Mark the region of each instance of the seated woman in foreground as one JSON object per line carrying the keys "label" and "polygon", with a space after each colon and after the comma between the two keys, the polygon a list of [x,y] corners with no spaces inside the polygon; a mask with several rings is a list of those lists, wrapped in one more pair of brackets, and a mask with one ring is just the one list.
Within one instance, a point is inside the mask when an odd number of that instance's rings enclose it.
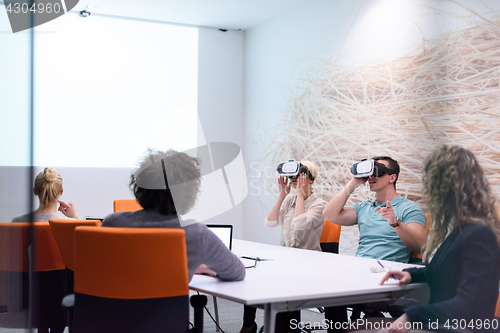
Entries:
{"label": "seated woman in foreground", "polygon": [[[61,218],[57,215],[57,211],[59,211],[67,217],[71,218],[78,219],[75,207],[72,202],[66,203],[58,199],[63,193],[63,187],[62,178],[54,168],[47,167],[36,176],[33,189],[34,195],[38,197],[39,201],[39,206],[33,213],[34,222],[47,222],[52,218]],[[30,222],[30,214],[28,213],[13,218],[12,222]],[[57,206],[59,202],[59,209]]]}
{"label": "seated woman in foreground", "polygon": [[[152,152],[145,156],[138,170],[132,174],[130,186],[138,202],[145,209],[134,212],[119,212],[108,215],[103,221],[101,227],[131,227],[154,228],[183,228],[185,232],[188,265],[189,281],[195,273],[210,275],[225,280],[237,281],[245,279],[245,268],[241,260],[228,249],[216,235],[203,224],[188,220],[181,223],[177,214],[184,215],[194,206],[199,192],[200,180],[199,161],[185,154],[170,150],[166,152]],[[174,195],[176,200],[174,204]]]}
{"label": "seated woman in foreground", "polygon": [[412,268],[401,271],[391,270],[383,277],[382,284],[394,275],[399,280],[398,284],[428,282],[432,296],[428,305],[418,305],[407,308],[402,316],[393,322],[389,332],[394,333],[405,333],[412,329],[440,329],[453,331],[463,329],[474,332],[498,332],[498,328],[493,329],[492,323],[499,291],[500,267],[500,225],[494,205],[495,199],[491,192],[490,187],[476,158],[470,151],[457,146],[442,146],[434,152],[425,160],[423,174],[424,195],[432,216],[432,222],[430,234],[425,252],[426,268]]}

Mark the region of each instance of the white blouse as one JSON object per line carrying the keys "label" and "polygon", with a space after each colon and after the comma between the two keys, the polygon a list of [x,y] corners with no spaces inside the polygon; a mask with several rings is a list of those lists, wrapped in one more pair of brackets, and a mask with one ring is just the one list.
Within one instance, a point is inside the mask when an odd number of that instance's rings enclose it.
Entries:
{"label": "white blouse", "polygon": [[296,195],[289,194],[284,200],[280,208],[278,219],[277,221],[269,221],[265,219],[266,227],[273,228],[277,226],[282,226],[282,246],[321,251],[320,244],[320,239],[325,218],[321,215],[326,205],[324,200],[312,194],[304,201],[305,213],[295,217],[295,209]]}

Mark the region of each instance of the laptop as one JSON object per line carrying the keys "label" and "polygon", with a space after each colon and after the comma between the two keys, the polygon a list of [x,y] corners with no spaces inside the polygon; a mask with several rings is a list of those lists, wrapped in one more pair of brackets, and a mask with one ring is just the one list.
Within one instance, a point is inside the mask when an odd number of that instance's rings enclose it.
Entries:
{"label": "laptop", "polygon": [[232,243],[233,227],[234,226],[230,225],[210,224],[206,224],[207,228],[212,231],[215,235],[217,235],[230,251],[232,248]]}
{"label": "laptop", "polygon": [[104,217],[99,217],[87,216],[86,215],[85,220],[100,220],[102,222],[104,219]]}

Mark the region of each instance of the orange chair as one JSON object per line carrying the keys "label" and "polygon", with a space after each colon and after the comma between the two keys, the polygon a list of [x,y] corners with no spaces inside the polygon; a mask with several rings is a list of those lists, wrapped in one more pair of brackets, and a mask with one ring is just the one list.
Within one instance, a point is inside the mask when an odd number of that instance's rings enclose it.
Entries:
{"label": "orange chair", "polygon": [[143,207],[134,199],[122,199],[118,200],[114,200],[113,204],[113,208],[114,212],[121,212],[119,211],[130,212],[137,211],[143,209]]}
{"label": "orange chair", "polygon": [[495,317],[498,318],[500,318],[500,295],[499,295],[496,307]]}
{"label": "orange chair", "polygon": [[323,226],[322,233],[320,239],[320,245],[323,252],[327,252],[339,254],[339,243],[341,231],[341,226],[333,223],[327,220],[326,219]]}
{"label": "orange chair", "polygon": [[74,307],[73,332],[186,332],[189,318],[188,297],[189,292],[186,248],[184,229],[116,228],[77,227],[75,231],[74,290]]}
{"label": "orange chair", "polygon": [[[421,263],[423,259],[423,255],[420,253],[419,253],[412,251],[409,263]],[[430,213],[427,213],[425,214],[426,218],[426,224],[425,228],[428,236],[429,232],[432,220],[432,217]]]}
{"label": "orange chair", "polygon": [[74,265],[74,232],[77,226],[92,226],[97,227],[101,225],[100,220],[80,220],[58,219],[54,218],[49,220],[49,225],[62,257],[66,268],[66,294],[70,294],[73,293]]}
{"label": "orange chair", "polygon": [[[30,282],[28,273],[31,259],[33,270],[31,284],[32,288],[30,316],[31,327],[38,328],[53,328],[66,326],[66,315],[59,302],[64,295],[64,262],[53,236],[48,222],[36,222],[32,223],[0,223],[0,270],[7,272],[9,284],[14,285],[14,299],[10,299],[15,310],[19,310],[22,304],[27,307],[29,287]],[[29,244],[30,225],[32,228],[33,244]],[[31,258],[30,253],[34,253]]]}

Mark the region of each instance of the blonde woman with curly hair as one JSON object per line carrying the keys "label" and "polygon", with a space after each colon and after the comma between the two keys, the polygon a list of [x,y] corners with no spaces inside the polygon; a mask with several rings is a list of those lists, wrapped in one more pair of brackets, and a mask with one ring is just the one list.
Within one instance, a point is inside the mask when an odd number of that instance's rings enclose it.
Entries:
{"label": "blonde woman with curly hair", "polygon": [[392,323],[390,333],[407,333],[414,323],[422,323],[422,328],[436,329],[438,325],[441,329],[463,329],[466,322],[466,329],[473,332],[493,332],[497,329],[488,330],[485,323],[493,318],[499,291],[500,269],[500,225],[494,205],[495,200],[482,168],[473,154],[469,151],[458,146],[442,146],[433,152],[424,162],[423,175],[424,197],[432,215],[432,225],[425,252],[425,268],[412,268],[401,271],[388,271],[381,283],[382,284],[394,275],[400,285],[415,282],[428,282],[431,293],[429,305],[418,305],[407,308],[402,316]]}
{"label": "blonde woman with curly hair", "polygon": [[[47,167],[36,176],[33,189],[34,195],[38,197],[39,201],[39,207],[33,212],[34,222],[47,222],[52,218],[59,218],[56,211],[59,211],[67,217],[71,218],[78,219],[75,207],[72,202],[68,203],[58,200],[63,193],[63,183],[62,178],[54,168]],[[15,217],[12,222],[30,222],[30,213]]]}

